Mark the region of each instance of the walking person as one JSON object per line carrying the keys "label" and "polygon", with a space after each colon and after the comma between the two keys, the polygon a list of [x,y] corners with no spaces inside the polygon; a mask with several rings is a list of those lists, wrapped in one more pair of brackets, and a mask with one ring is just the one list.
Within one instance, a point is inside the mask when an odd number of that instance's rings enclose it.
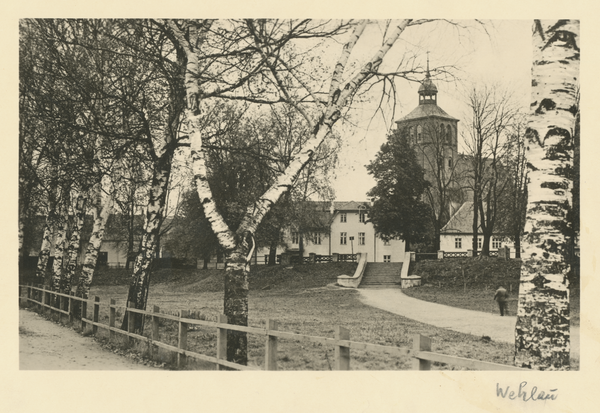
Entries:
{"label": "walking person", "polygon": [[499,285],[497,290],[496,291],[494,296],[494,300],[497,301],[499,308],[501,317],[502,316],[504,316],[505,312],[508,317],[508,295],[509,295],[506,289],[501,285]]}

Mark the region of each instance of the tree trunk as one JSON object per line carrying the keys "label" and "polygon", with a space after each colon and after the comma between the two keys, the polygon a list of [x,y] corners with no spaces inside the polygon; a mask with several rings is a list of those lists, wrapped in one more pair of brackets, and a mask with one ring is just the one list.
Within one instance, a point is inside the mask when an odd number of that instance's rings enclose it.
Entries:
{"label": "tree trunk", "polygon": [[481,256],[488,257],[490,256],[490,246],[491,236],[492,236],[489,232],[485,231],[487,232],[483,234],[483,240],[481,252]]}
{"label": "tree trunk", "polygon": [[88,244],[80,276],[79,275],[76,291],[76,295],[80,297],[87,298],[89,293],[89,288],[93,277],[97,262],[98,255],[102,242],[107,221],[112,209],[113,201],[112,196],[106,197],[103,203],[101,195],[100,184],[98,184],[93,197],[94,203],[92,209],[92,213],[94,221],[91,235]]}
{"label": "tree trunk", "polygon": [[[228,319],[228,323],[236,325],[248,326],[248,296],[247,291],[249,290],[248,277],[250,270],[249,260],[252,255],[252,251],[248,253],[247,243],[241,242],[238,246],[232,253],[227,255],[227,264],[225,276],[224,293],[224,312]],[[227,360],[243,365],[247,365],[248,358],[247,351],[247,337],[246,333],[233,331],[229,330],[227,336]]]}
{"label": "tree trunk", "polygon": [[479,219],[478,215],[479,209],[478,207],[479,203],[479,199],[477,195],[476,196],[477,188],[474,192],[473,203],[473,218],[472,229],[473,233],[472,248],[472,256],[477,258],[478,254],[478,235],[479,224],[478,219]]}
{"label": "tree trunk", "polygon": [[269,266],[273,266],[277,264],[276,260],[277,252],[277,243],[275,242],[270,245],[268,263]]}
{"label": "tree trunk", "polygon": [[43,232],[42,241],[38,258],[36,273],[36,284],[45,284],[46,269],[47,269],[50,252],[50,249],[52,245],[52,235],[53,231],[52,218],[50,213],[46,219]]}
{"label": "tree trunk", "polygon": [[[164,210],[171,169],[171,162],[175,147],[171,146],[157,159],[154,166],[152,182],[149,194],[149,200],[145,218],[144,231],[140,245],[140,250],[136,258],[128,294],[127,305],[137,309],[145,309],[146,307],[150,279],[151,265],[157,248],[160,226],[164,217]],[[141,332],[143,328],[143,317],[136,313],[135,320],[135,331]],[[128,318],[127,313],[123,320],[122,329],[127,329]]]}
{"label": "tree trunk", "polygon": [[129,212],[128,227],[128,244],[127,251],[126,268],[129,270],[132,264],[135,260],[134,247],[134,240],[135,218],[135,211],[134,198],[134,194],[132,194],[131,208]]}
{"label": "tree trunk", "polygon": [[533,102],[527,132],[527,158],[529,171],[527,216],[523,244],[524,253],[521,274],[518,311],[515,338],[515,362],[517,366],[540,370],[568,370],[570,361],[570,325],[568,280],[569,264],[566,260],[568,241],[565,235],[571,223],[566,218],[572,203],[573,134],[578,107],[579,49],[579,22],[570,20],[540,21],[535,20],[533,38],[534,45],[532,77]]}
{"label": "tree trunk", "polygon": [[437,222],[434,222],[434,251],[436,252],[440,250],[440,245],[441,229]]}
{"label": "tree trunk", "polygon": [[23,211],[19,211],[18,234],[18,247],[19,267],[20,267],[23,261],[25,255],[24,244],[24,230],[25,224],[24,222],[26,218],[25,219],[24,213]]}
{"label": "tree trunk", "polygon": [[85,210],[84,208],[85,200],[82,193],[78,193],[72,213],[73,219],[73,224],[69,244],[67,250],[67,263],[60,287],[65,294],[69,294],[71,290],[71,282],[77,266],[81,237],[81,230],[84,224]]}
{"label": "tree trunk", "polygon": [[521,258],[521,239],[520,232],[519,230],[519,235],[514,239],[515,255],[516,260]]}
{"label": "tree trunk", "polygon": [[[173,22],[168,22],[171,31],[187,57],[185,84],[187,101],[186,110],[190,140],[192,167],[198,194],[206,216],[221,246],[227,253],[227,267],[225,281],[224,311],[230,323],[246,326],[248,317],[248,275],[252,251],[247,255],[247,239],[252,237],[264,217],[283,194],[289,190],[303,168],[312,158],[315,151],[329,134],[334,124],[341,117],[341,110],[345,107],[359,87],[370,78],[380,65],[385,55],[411,21],[406,19],[398,24],[384,43],[362,70],[342,86],[343,72],[351,52],[367,23],[362,21],[355,28],[349,41],[344,47],[335,69],[330,86],[330,99],[310,138],[302,150],[288,165],[285,171],[276,178],[274,183],[247,212],[235,233],[230,229],[217,208],[207,178],[206,155],[202,139],[202,117],[199,104],[202,97],[199,81],[203,68],[200,60],[200,48],[213,21],[204,21],[197,25],[189,24],[185,32]],[[228,341],[228,359],[244,365],[247,360],[247,344],[246,333],[236,333]],[[265,64],[272,60],[261,47],[265,46],[257,41],[255,45],[260,51]],[[277,71],[272,67],[273,76],[278,77]],[[299,106],[295,105],[296,109],[301,110]]]}
{"label": "tree trunk", "polygon": [[[67,221],[62,213],[57,219],[56,226],[54,252],[54,259],[51,280],[51,289],[56,292],[60,291],[63,272],[63,262],[65,249],[67,226]],[[55,297],[58,301],[58,296]]]}

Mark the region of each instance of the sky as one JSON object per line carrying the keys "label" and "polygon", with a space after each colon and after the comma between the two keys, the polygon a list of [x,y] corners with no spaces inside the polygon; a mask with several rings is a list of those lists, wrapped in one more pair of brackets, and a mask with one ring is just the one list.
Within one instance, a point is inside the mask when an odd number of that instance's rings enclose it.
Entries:
{"label": "sky", "polygon": [[[461,28],[443,22],[431,23],[407,29],[398,43],[390,51],[383,64],[391,69],[404,57],[414,58],[415,64],[426,67],[428,51],[431,71],[442,66],[453,66],[452,77],[442,75],[432,78],[438,89],[438,105],[450,115],[459,119],[459,152],[461,152],[460,135],[465,132],[464,127],[468,112],[464,90],[474,84],[499,84],[513,92],[515,98],[524,109],[528,107],[530,94],[531,50],[531,20],[491,20],[480,24],[473,21],[459,21]],[[344,145],[340,153],[340,162],[333,184],[337,201],[368,200],[366,192],[376,184],[368,174],[365,167],[375,156],[380,146],[385,142],[391,121],[399,119],[414,109],[418,104],[418,83],[400,79],[397,83],[395,114],[392,115],[391,105],[384,111],[386,120],[379,114],[373,119],[374,108],[378,100],[377,95],[351,113],[356,126],[338,125],[343,137]],[[381,40],[381,31],[374,25],[368,34],[371,39],[357,46],[363,48],[358,52],[362,57],[371,55]]]}

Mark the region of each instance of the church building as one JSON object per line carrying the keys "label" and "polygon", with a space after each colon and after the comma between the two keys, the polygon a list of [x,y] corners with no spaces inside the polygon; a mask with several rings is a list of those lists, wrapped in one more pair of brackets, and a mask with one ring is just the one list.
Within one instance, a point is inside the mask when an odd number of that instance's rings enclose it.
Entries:
{"label": "church building", "polygon": [[[418,105],[410,112],[396,122],[396,129],[393,136],[406,138],[409,144],[415,151],[418,162],[424,170],[426,180],[433,184],[430,189],[432,196],[427,198],[433,205],[434,210],[441,211],[442,226],[453,215],[468,198],[469,186],[463,179],[468,175],[464,173],[468,165],[465,161],[464,155],[458,154],[458,119],[451,116],[438,105],[438,90],[431,78],[428,64],[426,75],[418,91]],[[439,207],[440,201],[444,204],[443,208]]]}

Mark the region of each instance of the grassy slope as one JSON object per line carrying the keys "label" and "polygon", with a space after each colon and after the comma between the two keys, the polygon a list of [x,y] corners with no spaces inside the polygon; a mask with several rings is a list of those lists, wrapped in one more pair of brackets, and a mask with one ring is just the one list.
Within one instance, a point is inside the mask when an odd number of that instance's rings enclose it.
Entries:
{"label": "grassy slope", "polygon": [[[412,346],[412,334],[420,333],[433,338],[435,352],[506,364],[511,364],[512,345],[483,341],[479,338],[434,327],[364,305],[359,300],[359,291],[332,286],[339,274],[353,274],[356,263],[332,263],[299,266],[289,269],[278,267],[255,267],[250,277],[249,322],[250,326],[264,326],[266,318],[278,320],[280,330],[334,338],[334,327],[338,325],[349,328],[351,340],[406,347]],[[190,309],[199,318],[214,320],[222,313],[223,287],[223,271],[214,270],[182,271],[161,270],[154,274],[149,296],[149,305],[159,305],[162,312],[175,313],[180,309]],[[278,362],[281,370],[328,370],[334,366],[334,348],[314,343],[280,340]],[[124,305],[128,279],[118,270],[109,270],[96,275],[90,294],[102,296],[102,303],[114,297],[119,305]],[[406,357],[391,357],[380,353],[351,351],[351,368],[360,370],[411,369],[411,360]],[[188,340],[191,350],[210,355],[216,355],[214,329],[197,328],[189,333]],[[249,335],[249,352],[250,364],[260,366],[264,361],[264,337]],[[165,320],[161,329],[161,340],[175,344],[177,333],[176,324]],[[108,321],[108,311],[103,308],[100,315],[104,322]],[[452,366],[434,365],[438,369],[452,369]],[[198,363],[197,368],[212,368]]]}
{"label": "grassy slope", "polygon": [[[280,267],[254,267],[250,276],[249,321],[250,326],[264,326],[266,318],[278,320],[280,330],[312,335],[333,337],[336,324],[349,328],[351,340],[406,347],[412,346],[412,335],[418,333],[432,337],[434,351],[446,354],[511,365],[513,346],[509,344],[484,341],[477,337],[434,327],[364,305],[359,300],[359,291],[331,286],[339,274],[353,274],[356,265],[348,262],[298,266],[288,269]],[[223,270],[180,270],[162,269],[153,273],[149,297],[149,306],[158,305],[162,312],[175,313],[181,309],[191,310],[197,318],[215,320],[223,311]],[[334,364],[334,348],[313,343],[280,340],[278,362],[281,370],[329,370]],[[457,291],[462,289],[462,281],[455,280],[451,269],[442,271],[434,260],[417,267],[429,285],[437,284],[442,287],[428,287],[405,290],[410,295],[425,299],[434,297],[436,301],[465,307]],[[479,264],[463,265],[466,274],[473,274],[473,281],[468,285],[471,303],[491,301],[492,289],[480,291],[482,285],[493,283],[490,277],[516,281],[517,266],[506,269],[505,265],[497,266],[504,272],[497,276],[491,259],[482,269]],[[125,270],[102,269],[95,275],[90,293],[101,297],[103,304],[113,297],[118,305],[124,306],[130,274]],[[351,368],[361,370],[410,369],[410,359],[363,351],[351,351]],[[216,330],[207,328],[197,328],[188,333],[188,343],[192,351],[215,356]],[[261,366],[264,361],[264,337],[249,335],[249,357],[251,365]],[[164,321],[161,328],[161,341],[176,343],[177,327],[174,322]],[[101,322],[108,323],[108,310],[103,306],[100,314]],[[210,369],[212,365],[196,363],[195,368]],[[452,369],[452,366],[434,365],[434,369]],[[117,315],[119,326],[123,314],[119,311]],[[151,329],[148,325],[145,329],[147,335]]]}
{"label": "grassy slope", "polygon": [[[418,262],[410,268],[410,274],[421,275],[423,282],[423,287],[403,290],[406,294],[412,297],[428,301],[471,310],[493,313],[499,313],[498,307],[493,298],[497,284],[503,284],[506,289],[510,291],[509,315],[516,315],[521,262],[517,260],[504,261],[498,258],[478,259],[467,258],[463,259],[431,260]],[[577,285],[572,285],[570,297],[571,311],[571,321],[573,325],[579,325],[579,315],[580,303],[579,289]]]}

